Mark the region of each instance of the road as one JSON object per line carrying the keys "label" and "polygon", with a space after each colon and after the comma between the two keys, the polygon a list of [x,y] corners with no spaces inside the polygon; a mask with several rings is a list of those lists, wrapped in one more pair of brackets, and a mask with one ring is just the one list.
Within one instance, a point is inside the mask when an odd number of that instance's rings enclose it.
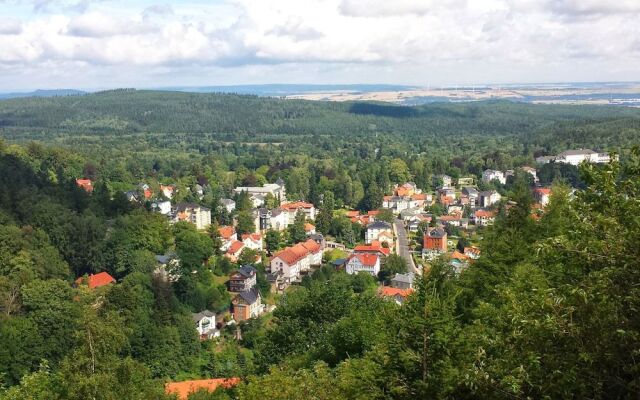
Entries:
{"label": "road", "polygon": [[421,274],[423,272],[416,267],[411,253],[408,246],[408,242],[407,233],[402,220],[396,219],[393,225],[395,234],[397,238],[396,245],[396,253],[401,256],[405,259],[410,270],[411,271],[417,274]]}

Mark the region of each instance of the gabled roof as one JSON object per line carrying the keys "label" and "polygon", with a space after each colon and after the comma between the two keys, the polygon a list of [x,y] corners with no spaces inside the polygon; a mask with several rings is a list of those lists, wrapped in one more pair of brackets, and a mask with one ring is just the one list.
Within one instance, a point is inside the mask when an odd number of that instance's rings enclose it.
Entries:
{"label": "gabled roof", "polygon": [[538,188],[534,189],[534,192],[545,195],[550,195],[551,193],[551,189],[549,188]]}
{"label": "gabled roof", "polygon": [[382,247],[380,242],[376,240],[377,241],[372,241],[370,245],[358,245],[354,248],[354,252],[357,253],[375,252],[379,252],[385,255],[389,255],[390,254],[390,250],[391,249]]}
{"label": "gabled roof", "polygon": [[219,233],[223,239],[228,240],[236,233],[235,228],[232,226],[222,226],[218,228]]}
{"label": "gabled roof", "polygon": [[252,233],[250,234],[242,234],[241,239],[242,237],[242,241],[249,239],[255,242],[261,242],[262,240],[262,235],[259,233]]}
{"label": "gabled roof", "polygon": [[194,322],[198,322],[204,318],[206,317],[211,318],[211,317],[215,317],[216,314],[213,312],[208,310],[204,310],[204,311],[197,313],[192,313],[192,318]]}
{"label": "gabled roof", "polygon": [[310,203],[299,201],[297,202],[284,203],[280,205],[280,208],[287,211],[293,211],[302,208],[309,209],[314,207],[314,205]]}
{"label": "gabled roof", "polygon": [[242,298],[247,304],[251,304],[255,303],[258,299],[260,295],[258,289],[254,288],[251,289],[246,291],[239,292],[236,296]]}
{"label": "gabled roof", "polygon": [[256,274],[257,270],[252,266],[248,265],[245,265],[241,267],[232,275],[239,274],[241,275],[245,278],[250,278]]}
{"label": "gabled roof", "polygon": [[[116,282],[112,276],[106,272],[99,272],[101,273],[89,275],[87,278],[87,284],[90,289],[92,289],[110,284]],[[80,285],[84,283],[84,277],[80,277],[75,281],[76,285]]]}
{"label": "gabled roof", "polygon": [[389,286],[385,286],[381,288],[379,293],[384,297],[391,297],[400,296],[404,298],[405,298],[415,291],[411,288],[407,289],[403,289],[395,288]]}
{"label": "gabled roof", "polygon": [[218,379],[214,379],[194,380],[179,382],[170,382],[165,385],[165,392],[168,394],[176,394],[179,400],[186,400],[190,394],[199,390],[205,390],[211,392],[215,391],[218,387],[229,388],[236,386],[240,383],[240,378],[220,378]]}
{"label": "gabled roof", "polygon": [[313,224],[307,223],[306,222],[304,226],[305,232],[309,232],[315,230],[316,227]]}
{"label": "gabled roof", "polygon": [[349,257],[349,261],[350,261],[355,258],[359,260],[361,264],[372,267],[376,265],[379,261],[379,259],[378,255],[374,254],[365,254],[359,253],[357,254],[353,254]]}
{"label": "gabled roof", "polygon": [[231,244],[227,252],[229,254],[235,254],[239,252],[245,246],[243,242],[235,240],[231,243]]}
{"label": "gabled roof", "polygon": [[453,252],[453,253],[451,256],[452,259],[456,259],[458,260],[465,261],[469,259],[469,256],[465,255],[466,254],[461,253],[457,250]]}
{"label": "gabled roof", "polygon": [[392,229],[391,224],[388,223],[384,221],[379,221],[379,220],[372,223],[367,226],[367,229]]}
{"label": "gabled roof", "polygon": [[495,217],[495,212],[486,210],[478,210],[473,214],[478,218],[491,218]]}
{"label": "gabled roof", "polygon": [[442,238],[446,236],[446,232],[444,229],[440,228],[435,228],[431,230],[430,230],[426,236],[434,238]]}

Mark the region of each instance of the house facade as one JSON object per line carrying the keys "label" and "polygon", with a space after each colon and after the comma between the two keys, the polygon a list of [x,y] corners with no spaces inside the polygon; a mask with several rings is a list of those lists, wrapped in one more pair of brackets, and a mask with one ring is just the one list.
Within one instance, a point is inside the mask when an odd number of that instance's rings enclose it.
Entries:
{"label": "house facade", "polygon": [[236,322],[239,322],[260,316],[264,311],[264,306],[261,300],[261,296],[257,288],[253,288],[249,290],[240,292],[232,299],[233,311],[233,315]]}
{"label": "house facade", "polygon": [[255,286],[257,282],[257,272],[255,268],[251,266],[247,265],[242,267],[230,275],[229,284],[229,290],[232,292],[240,292],[249,290]]}
{"label": "house facade", "polygon": [[494,180],[496,180],[503,185],[506,184],[506,178],[505,174],[501,171],[494,170],[488,169],[483,172],[482,179],[485,182],[490,182]]}
{"label": "house facade", "polygon": [[435,228],[426,233],[423,238],[423,244],[422,257],[430,260],[435,258],[447,252],[448,247],[447,242],[447,233],[441,228]]}
{"label": "house facade", "polygon": [[380,257],[375,254],[356,254],[351,255],[348,259],[346,263],[346,272],[349,274],[356,274],[360,272],[365,272],[369,273],[374,276],[377,276],[380,271]]}
{"label": "house facade", "polygon": [[211,339],[220,336],[220,331],[216,327],[216,314],[208,310],[203,311],[198,313],[192,313],[192,320],[194,321],[196,329],[200,338],[203,339]]}
{"label": "house facade", "polygon": [[393,238],[393,230],[391,224],[384,221],[375,221],[367,226],[365,238],[365,243],[370,244],[376,240],[380,240],[380,237],[384,232],[385,236],[391,235]]}
{"label": "house facade", "polygon": [[211,212],[208,208],[192,203],[180,203],[175,206],[173,213],[173,222],[186,221],[195,225],[198,230],[205,230],[211,223]]}

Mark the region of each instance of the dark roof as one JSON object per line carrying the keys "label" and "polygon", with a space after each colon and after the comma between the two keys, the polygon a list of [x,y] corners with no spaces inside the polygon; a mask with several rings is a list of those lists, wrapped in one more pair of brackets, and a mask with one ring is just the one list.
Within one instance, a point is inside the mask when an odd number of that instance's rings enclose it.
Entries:
{"label": "dark roof", "polygon": [[155,255],[155,258],[158,263],[162,264],[166,264],[177,257],[178,256],[174,253],[169,253],[171,254],[161,255]]}
{"label": "dark roof", "polygon": [[197,313],[192,313],[192,318],[194,322],[197,322],[201,320],[202,318],[207,317],[214,317],[215,315],[215,313],[211,311],[207,310],[204,310],[204,311]]}
{"label": "dark roof", "polygon": [[413,273],[409,272],[405,274],[396,273],[396,274],[392,279],[392,281],[402,282],[412,284],[414,280],[415,276]]}
{"label": "dark roof", "polygon": [[444,237],[446,234],[445,230],[441,228],[436,228],[429,231],[428,235],[431,237],[439,238],[440,237]]}
{"label": "dark roof", "polygon": [[367,229],[391,229],[391,224],[388,223],[384,221],[375,221],[367,226]]}
{"label": "dark roof", "polygon": [[341,266],[346,264],[348,260],[347,258],[340,258],[335,260],[331,263],[335,266]]}
{"label": "dark roof", "polygon": [[280,270],[274,273],[270,273],[266,274],[266,277],[267,281],[271,282],[275,282],[283,276],[283,272]]}
{"label": "dark roof", "polygon": [[238,295],[244,299],[247,304],[252,304],[256,302],[259,296],[259,292],[256,288],[252,288],[252,289],[245,291],[239,292]]}
{"label": "dark roof", "polygon": [[257,272],[257,271],[253,266],[247,265],[243,265],[245,266],[240,267],[238,271],[238,273],[239,273],[248,278],[255,275]]}

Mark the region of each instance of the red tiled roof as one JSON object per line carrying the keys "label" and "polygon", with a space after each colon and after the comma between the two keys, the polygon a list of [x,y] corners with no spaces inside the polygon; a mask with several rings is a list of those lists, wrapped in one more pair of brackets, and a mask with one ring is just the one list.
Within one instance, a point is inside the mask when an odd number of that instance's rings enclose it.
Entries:
{"label": "red tiled roof", "polygon": [[252,233],[250,234],[242,234],[242,236],[241,236],[243,241],[249,238],[250,239],[253,241],[257,242],[261,242],[262,240],[262,235],[259,233]]}
{"label": "red tiled roof", "polygon": [[308,239],[306,242],[302,243],[302,246],[308,251],[312,253],[315,253],[321,249],[319,244],[312,239]]}
{"label": "red tiled roof", "polygon": [[546,195],[550,195],[551,193],[551,189],[549,188],[537,188],[534,190],[537,194],[538,193]]}
{"label": "red tiled roof", "polygon": [[379,252],[383,254],[388,255],[390,254],[390,250],[391,249],[382,247],[379,241],[371,241],[373,242],[369,245],[359,245],[354,248],[354,252],[358,253],[371,252]]}
{"label": "red tiled roof", "polygon": [[466,255],[456,250],[452,253],[451,258],[464,261],[468,260],[469,257]]}
{"label": "red tiled roof", "polygon": [[300,208],[314,208],[313,204],[305,202],[299,201],[297,202],[293,202],[281,204],[280,208],[287,211],[291,211],[296,210]]}
{"label": "red tiled roof", "polygon": [[165,392],[168,394],[175,394],[179,400],[185,400],[188,398],[189,394],[203,389],[211,392],[215,391],[218,387],[229,388],[236,386],[240,383],[240,378],[220,378],[218,379],[214,379],[194,380],[179,382],[170,382],[165,385]]}
{"label": "red tiled roof", "polygon": [[421,193],[423,194],[415,194],[411,196],[411,199],[414,200],[427,200],[427,194]]}
{"label": "red tiled roof", "polygon": [[345,214],[345,216],[349,218],[356,217],[359,215],[359,211],[355,210],[350,210],[352,211],[347,211]]}
{"label": "red tiled roof", "polygon": [[306,232],[309,232],[315,230],[315,226],[309,223],[305,223],[304,228]]}
{"label": "red tiled roof", "polygon": [[385,297],[393,297],[397,295],[399,295],[404,298],[405,298],[409,295],[414,292],[414,290],[410,288],[406,289],[394,288],[389,286],[385,286],[380,289],[380,294]]}
{"label": "red tiled roof", "polygon": [[[90,275],[88,276],[87,283],[89,288],[92,289],[110,284],[116,282],[112,276],[106,272],[99,272],[101,273]],[[80,285],[84,283],[84,277],[80,277],[75,281],[76,285]]]}
{"label": "red tiled roof", "polygon": [[454,221],[459,220],[462,218],[458,215],[442,215],[440,218],[441,221]]}
{"label": "red tiled roof", "polygon": [[354,258],[358,258],[363,265],[368,266],[373,266],[378,262],[379,258],[376,254],[352,254],[349,258],[350,260]]}
{"label": "red tiled roof", "polygon": [[92,182],[90,179],[76,179],[76,184],[81,188],[90,193],[93,191],[93,187]]}
{"label": "red tiled roof", "polygon": [[236,254],[244,247],[244,243],[236,240],[232,242],[227,252],[229,254]]}
{"label": "red tiled roof", "polygon": [[466,247],[464,248],[464,252],[465,254],[469,253],[473,254],[478,255],[481,253],[481,250],[475,247]]}
{"label": "red tiled roof", "polygon": [[235,228],[232,226],[220,226],[218,230],[222,238],[226,240],[230,239],[235,233]]}
{"label": "red tiled roof", "polygon": [[377,216],[380,212],[380,210],[371,210],[373,211],[368,211],[367,215],[370,216]]}
{"label": "red tiled roof", "polygon": [[478,210],[474,213],[475,217],[483,218],[491,218],[495,217],[495,213],[491,211],[482,210]]}

